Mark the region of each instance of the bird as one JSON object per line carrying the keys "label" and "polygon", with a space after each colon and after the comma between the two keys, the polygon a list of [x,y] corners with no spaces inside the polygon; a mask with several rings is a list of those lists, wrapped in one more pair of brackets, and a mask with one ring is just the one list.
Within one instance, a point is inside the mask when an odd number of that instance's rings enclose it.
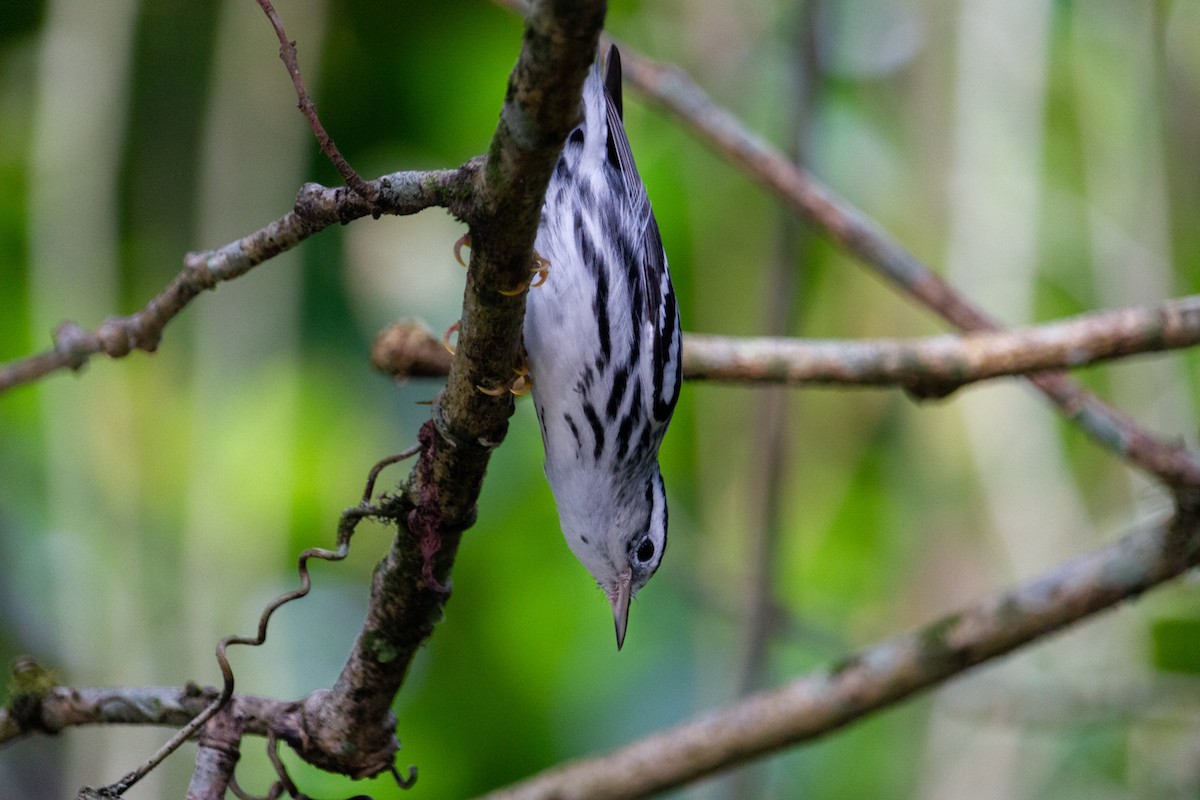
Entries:
{"label": "bird", "polygon": [[606,594],[613,612],[618,650],[624,645],[630,602],[658,570],[667,544],[668,506],[657,455],[681,389],[681,329],[679,311],[657,222],[635,164],[624,128],[620,53],[614,45],[608,52],[602,75],[599,58],[593,63],[582,89],[582,120],[568,135],[549,182],[534,245],[542,285],[528,293],[522,339],[545,452],[544,467],[567,545]]}

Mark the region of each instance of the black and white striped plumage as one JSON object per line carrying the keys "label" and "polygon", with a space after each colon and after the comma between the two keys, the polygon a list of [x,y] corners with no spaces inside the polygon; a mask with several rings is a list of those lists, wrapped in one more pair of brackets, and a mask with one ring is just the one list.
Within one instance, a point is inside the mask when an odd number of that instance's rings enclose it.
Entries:
{"label": "black and white striped plumage", "polygon": [[629,601],[657,570],[667,541],[667,506],[658,460],[658,449],[681,389],[681,336],[678,310],[657,225],[623,130],[619,54],[611,48],[603,81],[597,64],[586,79],[583,91],[583,123],[569,135],[548,187],[535,248],[551,264],[547,282],[528,293],[524,338],[546,455],[545,470],[557,503],[562,530],[571,549],[609,596],[616,620],[618,647],[623,643]]}

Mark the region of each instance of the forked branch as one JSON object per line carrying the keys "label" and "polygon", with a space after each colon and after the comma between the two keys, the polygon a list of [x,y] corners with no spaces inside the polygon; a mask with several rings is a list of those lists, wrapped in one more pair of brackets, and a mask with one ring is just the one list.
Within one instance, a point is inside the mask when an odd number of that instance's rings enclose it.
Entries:
{"label": "forked branch", "polygon": [[504,440],[513,407],[511,396],[493,397],[478,392],[476,385],[495,385],[509,378],[518,359],[525,298],[503,293],[528,275],[538,220],[549,178],[567,135],[578,119],[582,83],[594,57],[606,7],[603,1],[542,0],[530,8],[522,47],[492,142],[461,211],[473,238],[457,349],[446,386],[433,405],[433,417],[420,431],[420,459],[398,494],[382,503],[386,516],[399,528],[389,553],[375,570],[366,620],[334,688],[310,696],[303,705],[309,747],[308,759],[319,766],[348,775],[367,776],[390,768],[395,746],[391,706],[415,653],[432,631],[449,593],[449,576],[462,532],[474,522],[476,504],[491,451]]}

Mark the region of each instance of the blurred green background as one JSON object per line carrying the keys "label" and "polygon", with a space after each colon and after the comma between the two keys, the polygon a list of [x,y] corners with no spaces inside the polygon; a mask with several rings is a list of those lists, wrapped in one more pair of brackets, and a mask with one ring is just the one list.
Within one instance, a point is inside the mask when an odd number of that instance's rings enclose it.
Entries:
{"label": "blurred green background", "polygon": [[[1020,385],[1001,381],[918,407],[896,391],[785,390],[687,384],[661,457],[671,499],[672,545],[659,575],[635,602],[625,651],[615,653],[607,604],[560,539],[531,403],[520,401],[507,443],[495,453],[475,527],[464,537],[447,612],[397,701],[402,766],[421,767],[413,798],[457,798],[498,786],[565,759],[611,748],[919,625],[1113,539],[1170,508],[1158,489],[1099,451]],[[28,652],[72,686],[217,683],[214,642],[232,632],[249,633],[268,598],[295,585],[294,558],[302,548],[331,544],[339,510],[354,503],[372,463],[413,443],[438,383],[393,384],[368,369],[372,336],[397,317],[419,317],[439,332],[457,318],[464,276],[451,255],[461,225],[434,210],[330,230],[195,303],[169,327],[159,352],[91,366],[0,395],[0,660]],[[817,3],[612,0],[608,29],[633,47],[683,66],[721,103],[814,171],[998,317],[1015,324],[1197,292],[1200,275],[1200,2],[855,0]],[[301,182],[337,182],[301,118],[270,27],[252,0],[5,0],[0,15],[0,362],[46,348],[55,324],[134,312],[179,271],[185,251],[221,245],[286,213]],[[1189,579],[806,747],[678,794],[690,798],[1193,798],[1200,795],[1200,587]],[[631,91],[626,102],[629,135],[659,219],[688,330],[734,334],[788,333],[819,338],[922,335],[944,329],[821,240],[797,228],[763,193]],[[277,0],[326,126],[361,174],[452,166],[486,149],[520,41],[520,20],[482,0]],[[387,530],[362,526],[348,563],[316,566],[314,595],[278,614],[267,647],[233,654],[240,690],[291,699],[333,681],[361,618],[371,568],[387,547]],[[0,798],[59,798],[120,777],[169,735],[163,730],[84,729],[0,749]],[[1177,354],[1086,371],[1083,380],[1155,430],[1196,443],[1197,354]],[[298,783],[311,796],[401,796],[387,781],[358,785],[295,766]],[[127,797],[180,796],[192,768],[187,748]],[[270,773],[257,742],[245,744],[241,785],[265,793]]]}

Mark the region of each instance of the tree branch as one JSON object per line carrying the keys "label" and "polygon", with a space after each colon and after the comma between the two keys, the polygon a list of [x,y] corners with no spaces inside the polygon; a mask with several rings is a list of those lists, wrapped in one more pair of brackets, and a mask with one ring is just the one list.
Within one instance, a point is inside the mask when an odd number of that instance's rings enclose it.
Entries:
{"label": "tree branch", "polygon": [[1128,535],[1104,550],[1076,558],[1024,586],[976,604],[921,629],[875,645],[840,664],[772,690],[757,693],[727,707],[629,745],[607,755],[569,763],[487,796],[487,800],[572,800],[644,797],[683,785],[717,771],[830,732],[869,713],[891,706],[926,688],[1141,593],[1200,564],[1200,508],[1190,503],[1167,523]]}
{"label": "tree branch", "polygon": [[998,331],[936,336],[913,340],[826,341],[773,338],[737,339],[693,334],[685,338],[684,373],[686,378],[708,380],[878,386],[901,385],[919,398],[944,397],[970,383],[1006,376],[1026,375],[1048,370],[1080,367],[1129,356],[1192,346],[1200,342],[1200,295],[1168,301],[1159,306],[1091,313],[1044,325]]}
{"label": "tree branch", "polygon": [[[54,685],[40,692],[21,692],[11,698],[8,705],[0,709],[0,744],[6,744],[34,734],[55,734],[72,727],[120,724],[179,728],[205,710],[220,693],[218,689],[190,684],[183,687],[168,686],[76,688]],[[270,723],[295,704],[269,698],[237,694],[231,704],[237,714],[246,720],[245,733],[265,735]]]}
{"label": "tree branch", "polygon": [[370,214],[409,215],[433,206],[443,206],[461,218],[470,206],[464,203],[481,163],[476,159],[455,170],[394,173],[369,182],[374,196],[370,202],[346,188],[331,189],[308,183],[299,190],[293,211],[266,226],[220,248],[187,254],[184,268],[164,290],[133,315],[107,318],[96,331],[87,331],[75,322],[64,322],[54,331],[54,349],[0,366],[0,392],[33,381],[60,369],[80,370],[96,353],[121,359],[134,350],[156,351],[166,327],[195,297],[225,281],[232,280],[335,223],[343,224]]}
{"label": "tree branch", "polygon": [[314,103],[306,88],[300,70],[296,45],[287,35],[283,23],[269,0],[256,0],[272,24],[280,45],[279,55],[292,81],[298,100],[298,106],[308,123],[321,149],[349,187],[366,201],[373,202],[377,187],[364,181],[343,156],[321,122]]}
{"label": "tree branch", "polygon": [[457,355],[451,365],[447,385],[434,404],[433,417],[420,431],[421,457],[398,495],[385,499],[383,516],[397,523],[398,531],[388,556],[376,567],[366,620],[335,687],[309,696],[304,703],[305,741],[292,744],[302,756],[319,767],[360,778],[389,769],[397,746],[390,707],[417,649],[430,634],[449,594],[448,579],[462,532],[474,522],[475,508],[490,453],[504,439],[513,407],[511,396],[491,397],[476,387],[508,384],[517,365],[525,298],[501,293],[527,279],[532,261],[532,247],[549,178],[567,135],[579,118],[582,82],[594,59],[606,8],[604,1],[541,0],[530,7],[521,52],[509,80],[507,95],[489,151],[458,213],[468,222],[473,247],[466,282]]}
{"label": "tree branch", "polygon": [[185,800],[222,800],[226,797],[240,754],[240,745],[244,730],[241,720],[226,707],[205,725],[200,734],[195,759],[195,765]]}
{"label": "tree branch", "polygon": [[[1002,327],[903,247],[873,221],[759,137],[747,130],[731,113],[715,104],[680,68],[656,62],[622,45],[622,56],[626,80],[679,119],[703,141],[771,191],[782,202],[904,292],[958,328],[969,331],[998,331]],[[1122,412],[1112,409],[1063,373],[1041,373],[1028,379],[1098,444],[1172,486],[1200,486],[1200,459],[1181,445],[1155,437]]]}
{"label": "tree branch", "polygon": [[[1091,365],[1115,359],[1200,344],[1200,296],[1189,296],[1154,306],[1091,313],[1043,325],[999,331],[937,336],[910,340],[884,339],[863,341],[798,339],[775,337],[729,337],[690,333],[684,336],[683,374],[685,379],[799,385],[902,386],[918,398],[943,397],[968,384],[994,378]],[[420,323],[401,321],[380,333],[372,350],[372,363],[378,370],[398,378],[446,375],[452,358],[439,341]]]}
{"label": "tree branch", "polygon": [[299,193],[294,211],[264,228],[216,250],[187,255],[184,271],[142,310],[130,316],[108,320],[92,334],[72,323],[59,327],[53,351],[0,367],[0,391],[65,367],[78,370],[96,352],[119,358],[134,349],[155,350],[166,325],[200,292],[242,274],[331,224],[383,213],[409,214],[439,204],[469,224],[473,245],[464,298],[458,357],[451,366],[448,384],[435,405],[433,419],[421,429],[421,459],[398,494],[386,499],[377,516],[396,522],[398,530],[390,553],[376,569],[366,621],[334,688],[308,696],[296,717],[301,728],[283,737],[305,759],[327,770],[361,778],[390,769],[397,746],[390,706],[416,650],[430,633],[448,595],[448,576],[462,531],[473,523],[477,498],[491,450],[503,440],[513,408],[511,397],[496,398],[480,393],[476,386],[507,383],[517,362],[525,298],[501,292],[525,280],[533,260],[532,247],[548,180],[567,134],[579,119],[581,86],[594,58],[606,8],[604,1],[543,0],[531,7],[521,51],[488,155],[456,170],[395,174],[370,182],[367,193],[305,185]]}

